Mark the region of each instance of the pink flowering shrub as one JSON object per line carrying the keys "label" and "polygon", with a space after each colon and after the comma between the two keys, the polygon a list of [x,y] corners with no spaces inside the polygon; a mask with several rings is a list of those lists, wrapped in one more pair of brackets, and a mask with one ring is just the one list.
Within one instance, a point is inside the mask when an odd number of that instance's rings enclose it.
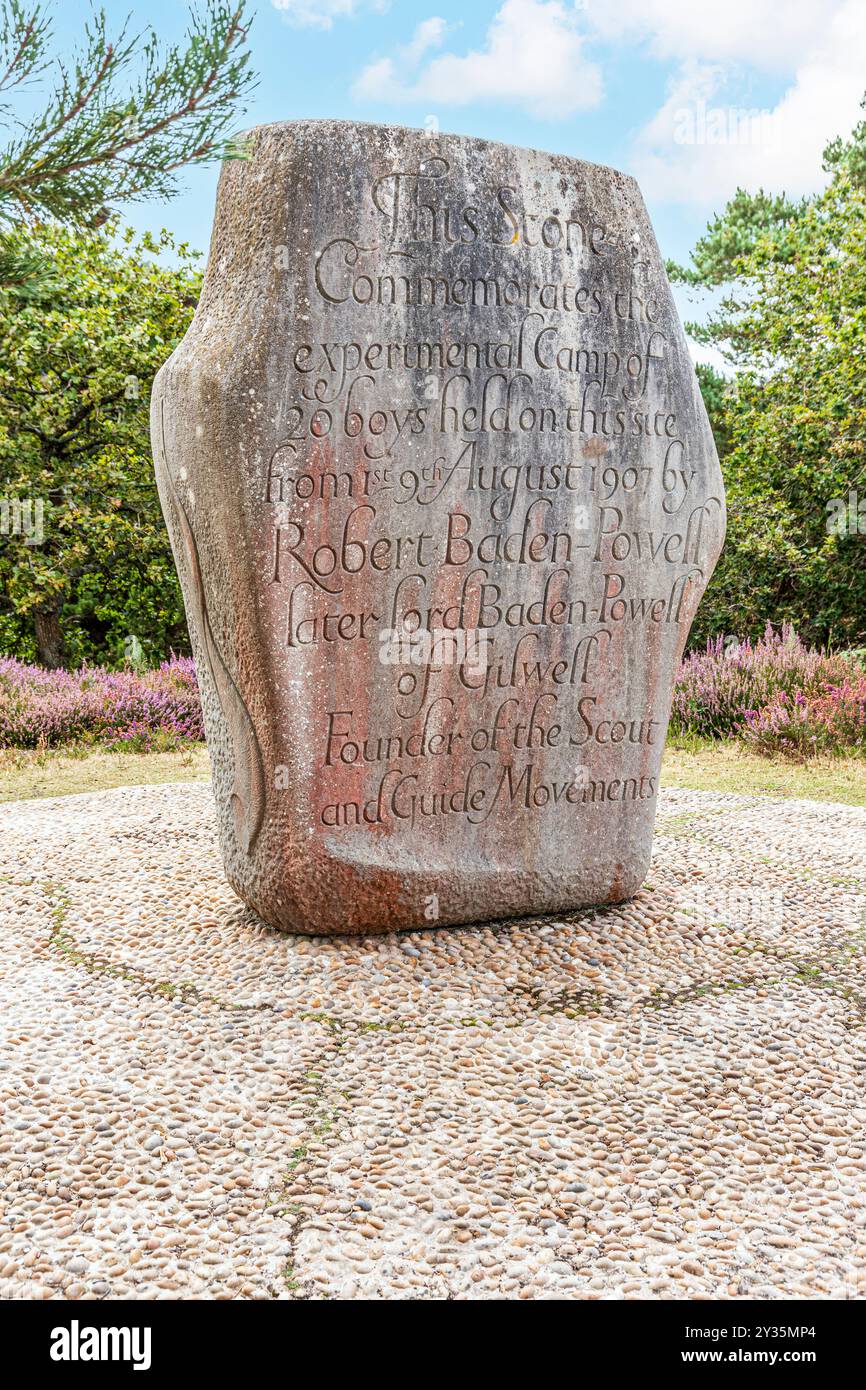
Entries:
{"label": "pink flowering shrub", "polygon": [[782,692],[761,710],[748,712],[741,735],[744,741],[763,753],[802,757],[817,753],[854,752],[866,755],[866,671],[849,675],[837,684],[826,683],[821,693],[796,692],[792,698]]}
{"label": "pink flowering shrub", "polygon": [[146,751],[175,748],[204,737],[200,701],[193,660],[174,656],[156,669],[140,673],[85,666],[76,671],[49,670],[0,656],[0,747],[55,747],[68,744],[98,743],[111,749]]}
{"label": "pink flowering shrub", "polygon": [[749,640],[726,646],[722,637],[708,643],[706,651],[691,653],[681,665],[672,706],[671,731],[714,737],[738,737],[760,752],[803,756],[817,752],[866,751],[866,672],[854,653],[829,654],[805,647],[788,624],[777,633],[769,624],[762,638],[753,644]]}

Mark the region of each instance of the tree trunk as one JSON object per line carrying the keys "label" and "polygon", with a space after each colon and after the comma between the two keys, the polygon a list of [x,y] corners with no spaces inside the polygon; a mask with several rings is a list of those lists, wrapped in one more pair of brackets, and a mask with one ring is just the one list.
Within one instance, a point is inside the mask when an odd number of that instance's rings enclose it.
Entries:
{"label": "tree trunk", "polygon": [[51,669],[62,667],[64,658],[64,645],[60,622],[60,610],[59,605],[52,608],[35,611],[34,622],[38,662],[44,666]]}

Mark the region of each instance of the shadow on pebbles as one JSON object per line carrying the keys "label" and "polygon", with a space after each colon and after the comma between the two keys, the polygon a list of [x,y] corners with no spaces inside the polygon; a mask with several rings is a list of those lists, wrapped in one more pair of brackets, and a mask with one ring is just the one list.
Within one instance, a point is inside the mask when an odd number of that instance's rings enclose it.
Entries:
{"label": "shadow on pebbles", "polygon": [[374,938],[308,939],[272,933],[240,907],[221,875],[208,785],[169,785],[7,805],[0,809],[3,905],[0,1185],[0,1296],[33,1298],[574,1297],[846,1298],[866,1295],[864,1036],[866,923],[866,810],[679,790],[662,795],[651,876],[637,898],[622,906],[542,919]]}

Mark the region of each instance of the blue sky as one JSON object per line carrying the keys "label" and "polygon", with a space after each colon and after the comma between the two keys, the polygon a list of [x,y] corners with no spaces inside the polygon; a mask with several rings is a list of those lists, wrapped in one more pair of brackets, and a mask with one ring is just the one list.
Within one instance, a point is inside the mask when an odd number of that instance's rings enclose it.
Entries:
{"label": "blue sky", "polygon": [[[613,165],[633,173],[641,184],[664,255],[683,259],[711,216],[739,184],[800,194],[821,186],[820,151],[828,139],[852,128],[866,84],[866,0],[599,0],[388,0],[256,0],[250,44],[260,82],[240,125],[304,117],[334,117],[420,126],[433,119],[441,129],[534,146]],[[130,209],[130,221],[141,227],[166,226],[201,249],[207,248],[218,170],[206,169],[188,174],[182,195],[171,204]],[[130,12],[134,28],[151,24],[166,41],[182,37],[187,6],[168,0],[106,0],[106,12],[117,27]],[[67,48],[90,9],[85,0],[65,0],[55,8],[57,34]]]}

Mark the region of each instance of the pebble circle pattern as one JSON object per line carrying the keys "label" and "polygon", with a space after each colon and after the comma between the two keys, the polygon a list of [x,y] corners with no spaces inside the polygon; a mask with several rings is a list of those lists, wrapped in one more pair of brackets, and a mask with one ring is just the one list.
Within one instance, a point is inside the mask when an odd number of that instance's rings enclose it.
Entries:
{"label": "pebble circle pattern", "polygon": [[237,902],[222,876],[208,785],[131,788],[0,807],[3,942],[0,1080],[0,1296],[7,1298],[748,1298],[849,1298],[866,1296],[866,980],[866,809],[678,790],[662,794],[651,877],[629,904],[549,918],[367,938],[308,939],[269,931]]}

